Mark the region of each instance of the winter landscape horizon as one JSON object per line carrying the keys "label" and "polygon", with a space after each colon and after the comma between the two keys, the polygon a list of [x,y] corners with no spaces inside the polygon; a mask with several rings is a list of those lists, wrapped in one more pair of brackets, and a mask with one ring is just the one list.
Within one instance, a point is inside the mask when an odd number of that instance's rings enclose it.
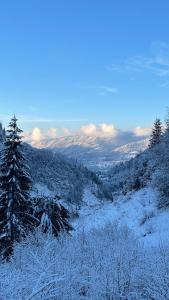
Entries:
{"label": "winter landscape horizon", "polygon": [[169,4],[167,0],[156,1],[114,0],[89,0],[73,1],[41,0],[17,1],[8,0],[0,3],[0,194],[0,300],[169,300],[169,39],[168,35],[169,21]]}

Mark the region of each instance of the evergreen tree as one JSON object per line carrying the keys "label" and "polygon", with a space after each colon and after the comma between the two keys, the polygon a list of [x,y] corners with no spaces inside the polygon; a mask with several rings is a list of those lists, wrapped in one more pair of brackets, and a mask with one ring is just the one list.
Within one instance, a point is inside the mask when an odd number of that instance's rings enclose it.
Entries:
{"label": "evergreen tree", "polygon": [[5,137],[5,128],[4,130],[1,122],[0,124],[0,142],[2,143],[4,141]]}
{"label": "evergreen tree", "polygon": [[0,206],[0,254],[3,259],[9,258],[12,253],[15,242],[19,242],[22,238],[26,236],[27,232],[32,229],[35,224],[36,220],[33,216],[33,212],[29,195],[29,190],[31,186],[31,181],[29,177],[28,170],[25,161],[23,150],[22,140],[20,135],[22,131],[18,128],[17,124],[17,120],[15,116],[10,121],[5,140],[4,147],[2,155],[0,169],[1,167],[1,174],[0,179],[1,183]]}
{"label": "evergreen tree", "polygon": [[165,131],[169,133],[169,107],[167,111],[167,116],[166,120],[165,124],[166,122],[166,130]]}
{"label": "evergreen tree", "polygon": [[165,122],[165,130],[163,136],[163,141],[165,144],[165,145],[169,146],[169,107],[167,110],[167,116]]}
{"label": "evergreen tree", "polygon": [[154,125],[152,131],[152,135],[151,133],[149,148],[151,148],[160,143],[162,139],[162,125],[161,120],[157,118],[154,123]]}
{"label": "evergreen tree", "polygon": [[61,232],[65,232],[69,233],[72,229],[72,227],[69,223],[68,221],[70,217],[68,211],[64,206],[59,203],[57,203],[57,200],[52,198],[44,197],[40,197],[42,198],[38,198],[34,199],[35,213],[35,217],[40,220],[39,221],[39,225],[43,233],[50,233],[57,237]]}
{"label": "evergreen tree", "polygon": [[158,151],[156,151],[154,159],[156,160],[157,164],[158,167],[153,175],[153,182],[156,187],[157,187],[158,193],[158,197],[157,202],[158,208],[168,208],[169,206],[169,110],[168,108],[165,124],[165,129],[160,147],[158,147]]}

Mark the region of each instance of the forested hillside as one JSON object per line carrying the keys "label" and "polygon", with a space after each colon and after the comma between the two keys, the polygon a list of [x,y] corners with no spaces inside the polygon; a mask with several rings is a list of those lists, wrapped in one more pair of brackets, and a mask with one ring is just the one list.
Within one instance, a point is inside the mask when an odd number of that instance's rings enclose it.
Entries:
{"label": "forested hillside", "polygon": [[145,151],[129,161],[118,165],[111,169],[108,175],[108,180],[114,193],[121,193],[126,194],[132,191],[137,191],[145,187],[149,186],[153,188],[157,191],[158,197],[158,207],[169,207],[169,175],[168,177],[169,171],[169,119],[167,119],[166,124],[164,130],[159,119],[157,119],[154,124],[150,140],[149,147]]}
{"label": "forested hillside", "polygon": [[102,183],[102,182],[94,172],[90,171],[85,167],[81,165],[74,160],[71,160],[62,155],[58,153],[54,153],[50,150],[42,149],[37,149],[25,144],[25,151],[30,171],[31,176],[34,186],[34,191],[36,186],[46,187],[53,194],[65,199],[69,202],[80,205],[83,199],[83,192],[85,187],[89,187],[96,196],[101,199],[105,198],[106,199],[112,200],[112,194],[110,188],[108,188],[108,185]]}

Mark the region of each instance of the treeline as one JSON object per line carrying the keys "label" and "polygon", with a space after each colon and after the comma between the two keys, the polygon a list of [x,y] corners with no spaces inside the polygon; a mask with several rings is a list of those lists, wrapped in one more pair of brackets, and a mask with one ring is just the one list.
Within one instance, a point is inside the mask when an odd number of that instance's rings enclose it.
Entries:
{"label": "treeline", "polygon": [[158,208],[163,208],[169,207],[169,112],[165,122],[165,126],[163,126],[160,119],[156,119],[153,126],[148,149],[138,155],[134,158],[127,162],[121,163],[113,168],[108,175],[108,180],[114,193],[121,193],[125,194],[131,191],[136,191],[147,186],[151,186],[157,190],[158,198],[158,202],[157,204]]}
{"label": "treeline", "polygon": [[6,132],[6,136],[3,140],[4,143],[1,157],[0,172],[0,252],[0,256],[2,259],[9,260],[13,252],[14,246],[16,243],[20,242],[29,235],[29,233],[39,227],[43,233],[51,233],[56,237],[61,231],[69,233],[72,229],[71,225],[69,223],[69,212],[64,206],[57,202],[56,198],[42,197],[31,198],[30,192],[32,183],[29,175],[29,171],[23,149],[24,149],[21,136],[22,130],[18,128],[16,116],[14,116],[9,124],[9,128]]}

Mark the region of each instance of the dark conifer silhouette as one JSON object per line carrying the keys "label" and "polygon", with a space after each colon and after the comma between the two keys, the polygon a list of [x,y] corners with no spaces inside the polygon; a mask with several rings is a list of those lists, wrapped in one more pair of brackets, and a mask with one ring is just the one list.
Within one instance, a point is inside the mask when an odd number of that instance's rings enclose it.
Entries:
{"label": "dark conifer silhouette", "polygon": [[31,181],[28,172],[28,170],[23,152],[22,137],[20,136],[22,132],[17,125],[17,120],[15,116],[11,120],[9,124],[9,129],[7,130],[4,145],[3,153],[2,153],[0,170],[1,170],[0,180],[1,184],[0,205],[0,251],[1,257],[5,259],[10,257],[12,253],[15,242],[19,242],[22,238],[26,236],[27,232],[33,228],[36,222],[35,218],[33,216],[33,211],[29,195],[29,190],[31,186]]}

